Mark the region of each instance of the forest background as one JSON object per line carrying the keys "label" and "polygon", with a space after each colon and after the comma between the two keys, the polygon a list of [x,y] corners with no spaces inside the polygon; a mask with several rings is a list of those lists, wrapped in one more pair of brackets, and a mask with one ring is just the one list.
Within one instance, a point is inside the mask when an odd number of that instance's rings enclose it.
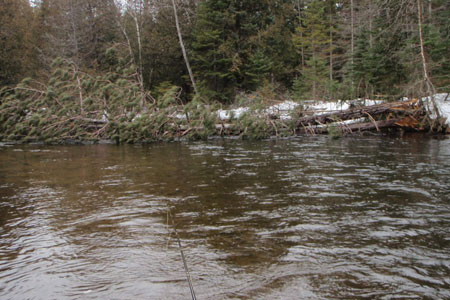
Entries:
{"label": "forest background", "polygon": [[[120,131],[119,123],[135,121],[136,115],[149,110],[150,105],[157,105],[159,110],[173,103],[185,105],[192,102],[210,105],[257,101],[264,95],[279,99],[320,100],[367,98],[392,99],[420,97],[431,92],[450,92],[450,2],[446,0],[267,0],[65,0],[0,0],[0,128],[3,136],[18,137],[30,136],[30,130],[36,129],[32,135],[45,139],[54,135],[78,136],[54,124],[64,116],[71,117],[63,122],[66,127],[73,123],[109,119],[109,126],[102,129],[111,136]],[[155,128],[160,132],[168,121],[161,120]],[[58,127],[62,130],[50,134],[51,129]],[[201,117],[202,123],[207,122],[208,117]],[[52,105],[59,106],[50,113]]]}

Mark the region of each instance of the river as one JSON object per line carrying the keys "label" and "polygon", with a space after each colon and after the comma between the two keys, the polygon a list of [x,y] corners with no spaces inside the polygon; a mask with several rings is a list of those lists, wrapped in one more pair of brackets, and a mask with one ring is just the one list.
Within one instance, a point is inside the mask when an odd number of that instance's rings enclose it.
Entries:
{"label": "river", "polygon": [[37,146],[0,146],[0,299],[191,299],[176,232],[181,242],[197,299],[450,299],[450,140],[405,138],[367,137],[333,139],[327,136],[263,141],[217,140],[205,142],[151,144],[147,145]]}

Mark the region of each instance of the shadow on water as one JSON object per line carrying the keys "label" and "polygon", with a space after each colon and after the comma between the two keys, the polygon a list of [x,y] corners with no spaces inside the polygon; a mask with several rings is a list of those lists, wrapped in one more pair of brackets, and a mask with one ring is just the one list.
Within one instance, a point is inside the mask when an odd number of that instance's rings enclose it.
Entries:
{"label": "shadow on water", "polygon": [[189,293],[181,260],[167,216],[169,208],[184,247],[198,299],[294,299],[439,298],[450,298],[450,188],[450,140],[366,138],[345,138],[336,140],[325,137],[311,137],[299,139],[254,142],[223,140],[205,142],[123,146],[102,145],[86,146],[20,146],[0,148],[0,299],[187,299]]}

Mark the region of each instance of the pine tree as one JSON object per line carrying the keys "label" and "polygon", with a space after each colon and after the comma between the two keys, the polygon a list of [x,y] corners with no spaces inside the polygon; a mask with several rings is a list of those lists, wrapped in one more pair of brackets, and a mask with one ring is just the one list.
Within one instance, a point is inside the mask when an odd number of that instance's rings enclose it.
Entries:
{"label": "pine tree", "polygon": [[437,87],[441,87],[441,90],[446,92],[450,91],[450,59],[449,61],[450,53],[450,2],[443,0],[431,1],[429,9],[432,9],[428,13],[429,18],[424,27],[425,45],[424,45],[431,61],[430,69],[431,75]]}
{"label": "pine tree", "polygon": [[408,28],[405,24],[410,22],[403,6],[399,5],[401,0],[393,0],[379,5],[377,14],[370,23],[365,23],[358,31],[355,35],[355,44],[353,64],[353,68],[351,68],[348,61],[346,71],[347,80],[353,82],[351,94],[352,97],[359,97],[363,96],[367,97],[378,96],[384,98],[392,96],[395,98],[399,96],[405,88],[405,84],[407,77],[407,71],[406,66],[416,66],[417,62],[411,62],[411,54],[408,54],[408,45],[407,41],[410,34],[406,29]]}
{"label": "pine tree", "polygon": [[233,24],[229,9],[231,4],[229,0],[208,0],[200,4],[197,16],[197,23],[193,33],[194,39],[192,43],[192,47],[194,51],[192,58],[193,68],[197,78],[200,80],[200,93],[206,96],[214,99],[223,100],[233,96],[236,82],[236,74],[239,70],[240,64],[238,57],[234,55],[234,43],[232,39],[232,28]]}
{"label": "pine tree", "polygon": [[289,18],[288,8],[292,8],[287,1],[274,0],[270,1],[258,0],[244,1],[228,0],[207,0],[201,3],[197,16],[197,25],[194,31],[194,41],[192,45],[194,51],[193,64],[198,77],[202,80],[204,89],[213,93],[212,97],[219,98],[221,94],[230,99],[237,89],[248,91],[255,90],[266,79],[273,79],[278,74],[285,76],[286,72],[291,69],[286,63],[294,60],[291,54],[292,46],[289,28],[286,23]]}
{"label": "pine tree", "polygon": [[328,90],[329,82],[326,58],[329,53],[329,25],[325,14],[326,2],[318,0],[313,0],[308,6],[303,15],[303,19],[302,26],[297,27],[296,32],[293,36],[293,40],[294,44],[298,50],[303,49],[305,53],[306,64],[301,71],[301,77],[298,79],[303,81],[302,85],[306,88],[304,97],[310,96],[314,99],[323,98]]}
{"label": "pine tree", "polygon": [[32,37],[35,15],[28,1],[24,0],[0,0],[0,86],[12,84],[16,83],[26,76],[33,76],[38,70],[40,65],[38,60],[35,41]]}
{"label": "pine tree", "polygon": [[292,33],[295,29],[297,15],[291,1],[283,1],[271,0],[261,13],[264,13],[264,21],[261,25],[261,27],[257,33],[253,35],[250,42],[251,50],[249,61],[250,68],[252,67],[255,59],[261,63],[261,59],[263,56],[265,61],[264,68],[257,68],[258,80],[255,80],[255,87],[263,83],[261,79],[265,79],[274,82],[289,86],[293,79],[294,67],[298,62],[298,60],[292,40]]}

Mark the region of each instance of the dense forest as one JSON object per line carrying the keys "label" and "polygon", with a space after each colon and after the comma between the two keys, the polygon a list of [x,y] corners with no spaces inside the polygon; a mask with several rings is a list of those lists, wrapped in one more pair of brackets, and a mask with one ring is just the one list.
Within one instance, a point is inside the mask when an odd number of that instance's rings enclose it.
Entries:
{"label": "dense forest", "polygon": [[[167,116],[176,113],[170,109],[171,104],[183,105],[188,124],[196,113],[202,126],[212,123],[210,111],[217,105],[230,104],[239,101],[257,101],[257,95],[270,95],[274,98],[301,100],[311,99],[322,100],[365,98],[396,99],[403,97],[419,97],[432,93],[450,91],[450,2],[446,0],[219,0],[44,0],[37,1],[16,0],[0,0],[0,131],[3,138],[19,139],[27,136],[45,140],[56,136],[79,137],[81,128],[90,128],[88,137],[114,136],[121,141],[137,139],[136,132],[123,134],[136,126],[147,132],[166,134]],[[142,114],[151,111],[159,112],[150,120],[143,120]],[[197,123],[188,128],[200,128]],[[105,118],[109,123],[102,127]]]}

